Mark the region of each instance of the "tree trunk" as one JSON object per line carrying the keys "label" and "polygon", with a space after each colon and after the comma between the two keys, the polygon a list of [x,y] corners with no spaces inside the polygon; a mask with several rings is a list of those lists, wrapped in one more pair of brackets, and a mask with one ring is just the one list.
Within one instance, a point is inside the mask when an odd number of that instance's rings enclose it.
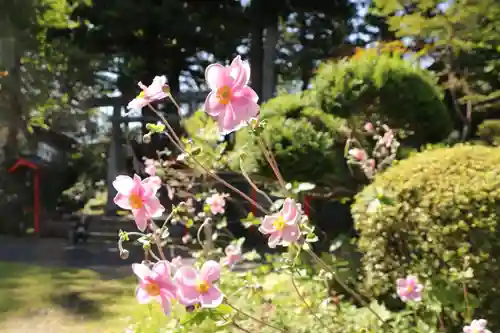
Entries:
{"label": "tree trunk", "polygon": [[306,37],[307,29],[305,13],[301,12],[303,13],[299,13],[300,30],[299,39],[300,43],[303,47],[300,53],[300,60],[299,60],[302,85],[301,89],[302,91],[306,90],[308,86],[311,79],[312,71],[311,59],[307,55],[307,49],[308,51],[307,44],[308,42]]}
{"label": "tree trunk", "polygon": [[[250,60],[251,64],[251,86],[260,97],[262,94],[262,85],[263,63],[263,26],[262,19],[252,19],[253,24],[251,30]],[[260,15],[259,8],[256,8],[258,1],[252,1],[252,16],[257,17]]]}
{"label": "tree trunk", "polygon": [[265,33],[264,46],[262,81],[262,103],[270,99],[274,96],[275,92],[276,85],[275,80],[275,71],[276,47],[278,40],[279,35],[278,28],[278,17],[276,16],[273,20],[266,25]]}

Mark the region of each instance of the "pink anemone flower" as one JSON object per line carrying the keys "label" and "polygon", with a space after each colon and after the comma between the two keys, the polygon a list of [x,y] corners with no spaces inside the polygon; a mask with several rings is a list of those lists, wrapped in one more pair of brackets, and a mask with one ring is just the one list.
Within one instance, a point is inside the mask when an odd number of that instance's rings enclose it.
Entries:
{"label": "pink anemone flower", "polygon": [[206,113],[217,118],[218,122],[219,130],[222,134],[227,134],[237,130],[246,125],[251,118],[255,118],[258,115],[259,107],[257,103],[259,98],[255,91],[248,86],[250,75],[250,66],[247,61],[242,61],[240,56],[236,56],[230,66],[223,66],[219,64],[212,64],[207,67],[205,73],[206,80],[211,91],[205,100],[204,107]]}
{"label": "pink anemone flower", "polygon": [[415,302],[421,301],[422,297],[421,298],[421,293],[423,289],[423,285],[418,282],[418,278],[414,276],[410,275],[403,279],[401,278],[397,280],[396,285],[397,283],[397,293],[400,298],[403,302],[412,301],[417,301]]}
{"label": "pink anemone flower", "polygon": [[158,185],[159,177],[149,177],[143,180],[136,174],[133,178],[124,175],[120,175],[113,181],[113,185],[117,192],[114,201],[118,206],[124,209],[130,209],[135,219],[136,224],[139,230],[144,231],[147,227],[149,218],[160,217],[163,213],[165,209],[161,204],[159,200],[156,196],[156,193],[160,185]]}
{"label": "pink anemone flower", "polygon": [[190,306],[198,304],[202,307],[207,308],[216,308],[222,303],[224,296],[222,292],[214,284],[220,277],[221,267],[216,261],[206,261],[203,265],[200,271],[190,266],[183,266],[178,268],[174,276],[174,279],[179,288],[178,294],[180,303],[186,306]]}
{"label": "pink anemone flower", "polygon": [[348,151],[348,154],[355,158],[358,161],[364,161],[367,159],[367,155],[364,149],[354,148]]}
{"label": "pink anemone flower", "polygon": [[154,300],[161,304],[163,310],[166,315],[170,314],[172,300],[175,300],[177,295],[177,288],[171,277],[171,272],[169,264],[167,261],[159,261],[150,269],[146,264],[133,264],[132,267],[133,271],[139,280],[139,284],[136,290],[136,298],[140,304],[145,304]]}
{"label": "pink anemone flower", "polygon": [[127,109],[141,109],[153,102],[159,100],[166,98],[169,94],[169,88],[166,82],[166,76],[156,76],[150,86],[146,86],[141,82],[138,83],[138,85],[143,91],[127,105]]}
{"label": "pink anemone flower", "polygon": [[261,225],[258,230],[265,235],[270,235],[268,241],[269,247],[274,248],[278,245],[287,246],[287,245],[297,241],[300,237],[301,233],[298,225],[301,215],[300,209],[293,199],[287,198],[284,202],[282,209],[279,213],[265,216]]}
{"label": "pink anemone flower", "polygon": [[234,265],[242,260],[242,256],[241,249],[239,246],[231,244],[226,247],[225,250],[226,257],[222,260],[222,265],[225,266],[229,267],[230,269],[234,267]]}
{"label": "pink anemone flower", "polygon": [[491,331],[486,328],[487,324],[487,321],[483,319],[480,319],[476,320],[472,320],[471,324],[463,327],[463,333],[491,333]]}
{"label": "pink anemone flower", "polygon": [[216,193],[206,199],[206,205],[207,203],[210,207],[211,212],[215,215],[218,214],[223,214],[225,211],[225,204],[226,204],[225,200],[225,196],[218,193]]}
{"label": "pink anemone flower", "polygon": [[155,176],[156,174],[156,170],[155,161],[152,159],[146,159],[144,165],[145,163],[145,171],[148,175],[152,176]]}

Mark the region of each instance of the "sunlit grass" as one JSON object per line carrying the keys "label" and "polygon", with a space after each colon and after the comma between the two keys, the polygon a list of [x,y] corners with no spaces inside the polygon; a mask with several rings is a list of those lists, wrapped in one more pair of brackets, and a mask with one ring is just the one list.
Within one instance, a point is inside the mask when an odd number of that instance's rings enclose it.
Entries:
{"label": "sunlit grass", "polygon": [[[134,295],[135,283],[135,277],[112,280],[104,278],[94,271],[81,269],[68,269],[6,263],[0,262],[0,323],[2,333],[18,333],[45,332],[58,333],[67,332],[74,333],[83,332],[108,333],[123,332],[125,327],[148,316],[150,309],[146,306],[141,306],[136,303]],[[160,311],[155,305],[151,311]],[[163,316],[153,316],[159,318]]]}

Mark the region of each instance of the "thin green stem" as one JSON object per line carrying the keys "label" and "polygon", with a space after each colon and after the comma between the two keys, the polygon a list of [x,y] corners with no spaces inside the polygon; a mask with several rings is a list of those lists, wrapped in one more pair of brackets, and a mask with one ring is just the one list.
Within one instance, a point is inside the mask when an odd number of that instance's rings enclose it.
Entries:
{"label": "thin green stem", "polygon": [[322,266],[322,268],[326,270],[331,273],[336,282],[346,291],[353,297],[370,311],[383,323],[385,322],[376,311],[372,309],[368,303],[355,291],[352,289],[338,277],[336,272],[329,267],[326,263],[311,250],[307,248],[306,252]]}
{"label": "thin green stem", "polygon": [[253,182],[244,169],[242,164],[242,160],[240,157],[240,169],[244,178],[246,179],[249,184],[255,191],[264,196],[268,202],[268,203],[272,205],[273,203],[273,202],[269,196],[263,191],[259,189],[257,185]]}
{"label": "thin green stem", "polygon": [[317,321],[327,330],[332,333],[334,333],[334,331],[330,328],[323,322],[321,318],[307,302],[305,298],[300,292],[296,284],[293,273],[292,271],[291,278],[292,285],[298,296],[304,304],[313,317],[314,316]]}
{"label": "thin green stem", "polygon": [[[193,156],[189,155],[182,146],[182,144],[180,140],[166,118],[153,107],[148,103],[149,108],[155,113],[166,126],[168,130],[165,133],[169,139],[180,152],[186,154],[190,156],[192,161],[214,179],[233,191],[255,206],[258,209],[265,214],[267,214],[267,210],[265,209],[259,204],[252,199],[247,195],[235,187],[227,182],[207,168],[201,163]],[[172,132],[171,136],[168,131]],[[170,100],[174,100],[172,96]],[[177,102],[173,104],[178,105]]]}
{"label": "thin green stem", "polygon": [[274,173],[281,187],[286,191],[287,191],[286,186],[286,184],[282,176],[275,159],[271,152],[268,148],[267,145],[260,135],[258,138],[259,145],[267,161]]}

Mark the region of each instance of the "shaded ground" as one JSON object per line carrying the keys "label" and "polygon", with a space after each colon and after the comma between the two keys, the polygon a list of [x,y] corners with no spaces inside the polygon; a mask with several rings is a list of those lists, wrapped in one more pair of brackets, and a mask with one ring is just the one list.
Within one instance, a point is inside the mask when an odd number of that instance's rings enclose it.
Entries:
{"label": "shaded ground", "polygon": [[[63,239],[52,239],[29,237],[17,238],[4,236],[0,236],[0,261],[34,264],[45,266],[80,268],[88,268],[100,273],[105,277],[110,278],[115,278],[124,277],[130,275],[130,265],[135,262],[140,262],[143,258],[143,252],[138,246],[128,245],[127,248],[130,252],[129,258],[125,260],[121,259],[119,255],[116,243],[97,243],[81,244],[73,246]],[[165,254],[169,260],[173,253],[175,256],[180,255],[184,258],[190,258],[188,253],[179,249],[167,249]]]}

